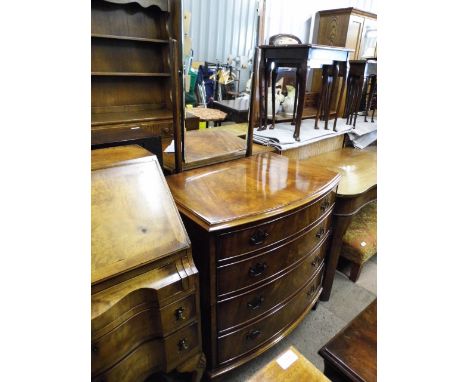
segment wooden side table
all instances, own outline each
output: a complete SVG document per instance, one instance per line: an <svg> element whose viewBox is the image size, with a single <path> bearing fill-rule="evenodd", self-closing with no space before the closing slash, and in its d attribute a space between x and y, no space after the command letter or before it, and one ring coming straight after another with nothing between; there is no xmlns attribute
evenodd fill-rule
<svg viewBox="0 0 468 382"><path fill-rule="evenodd" d="M321 154L304 160L324 167L330 170L340 173L342 177L338 188L333 215L333 229L331 242L329 248L328 258L323 286L324 288L320 298L323 301L328 301L330 296L336 269L341 250L343 236L353 217L363 207L367 204L377 199L377 156L376 147L374 146L362 150L351 148L346 148Z"/></svg>
<svg viewBox="0 0 468 382"><path fill-rule="evenodd" d="M251 100L243 98L239 98L241 99L230 100L214 101L214 106L224 112L228 114L226 118L238 123L248 122L249 104Z"/></svg>
<svg viewBox="0 0 468 382"><path fill-rule="evenodd" d="M292 124L295 125L294 137L298 142L300 139L300 130L304 104L307 73L307 68L321 68L325 65L332 65L334 60L347 62L351 49L310 44L298 44L294 45L260 45L261 53L260 68L259 72L260 80L260 88L264 88L263 95L263 102L260 103L260 125L259 129L263 130L267 128L268 119L267 115L268 89L268 81L271 73L271 81L274 85L276 81L277 71L278 67L289 67L296 68L296 96L294 104L294 112ZM272 85L272 129L275 125L275 90Z"/></svg>
<svg viewBox="0 0 468 382"><path fill-rule="evenodd" d="M377 382L377 298L348 325L319 350L319 354L324 358L325 366L325 375L334 381L369 382Z"/></svg>

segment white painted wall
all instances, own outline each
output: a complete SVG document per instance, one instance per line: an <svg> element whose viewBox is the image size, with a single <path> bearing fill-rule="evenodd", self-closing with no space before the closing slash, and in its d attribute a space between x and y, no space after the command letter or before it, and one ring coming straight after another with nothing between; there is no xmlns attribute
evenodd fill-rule
<svg viewBox="0 0 468 382"><path fill-rule="evenodd" d="M266 18L265 43L270 36L281 33L291 34L295 35L301 39L303 43L311 43L316 12L323 10L341 8L354 7L368 12L377 13L377 0L267 0Z"/></svg>

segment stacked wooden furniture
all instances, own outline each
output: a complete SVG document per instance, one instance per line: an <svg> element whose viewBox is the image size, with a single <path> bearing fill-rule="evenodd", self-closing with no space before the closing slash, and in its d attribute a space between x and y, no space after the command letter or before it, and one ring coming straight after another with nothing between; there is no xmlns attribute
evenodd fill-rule
<svg viewBox="0 0 468 382"><path fill-rule="evenodd" d="M91 376L93 381L144 381L146 377L156 372L168 372L176 368L181 371L192 371L200 376L203 370L203 355L201 351L201 342L198 289L198 273L192 259L189 240L164 178L156 157L144 149L133 145L92 150L92 264L91 287Z"/></svg>
<svg viewBox="0 0 468 382"><path fill-rule="evenodd" d="M375 37L369 38L372 33L376 36L377 24L377 15L354 8L340 8L320 11L316 13L314 28L313 43L318 44L340 47L345 47L353 50L348 59L355 60L372 57L377 57L377 47ZM315 71L312 84L312 92L316 93L320 92L320 75L319 71ZM332 108L335 108L339 96L335 94L332 99ZM337 111L340 116L344 114L344 103Z"/></svg>
<svg viewBox="0 0 468 382"><path fill-rule="evenodd" d="M181 8L180 0L91 0L91 127L93 144L104 144L113 142L124 135L129 139L138 132L140 138L150 136L173 137L174 125L182 124L180 105L175 101L182 89L180 74L181 52L181 34L180 30Z"/></svg>
<svg viewBox="0 0 468 382"><path fill-rule="evenodd" d="M322 290L322 278L324 270L324 259L339 175L324 168L294 160L272 153L263 153L257 155L188 171L167 177L168 183L190 237L195 263L200 273L200 280L203 344L207 359L208 376L214 378L252 359L272 346L293 330L317 302Z"/></svg>

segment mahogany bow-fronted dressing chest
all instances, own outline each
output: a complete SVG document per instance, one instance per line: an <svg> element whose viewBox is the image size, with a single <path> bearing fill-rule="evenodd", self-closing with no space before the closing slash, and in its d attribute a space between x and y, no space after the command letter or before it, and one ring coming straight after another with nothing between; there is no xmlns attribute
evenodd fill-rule
<svg viewBox="0 0 468 382"><path fill-rule="evenodd" d="M92 197L91 328L91 376L93 381L143 381L155 372L167 372L177 368L186 371L190 363L194 372L202 375L204 358L201 349L201 340L199 310L198 273L191 256L190 242L155 155L137 146L121 146L92 151L91 193Z"/></svg>
<svg viewBox="0 0 468 382"><path fill-rule="evenodd" d="M293 330L316 303L321 292L326 248L339 175L326 169L271 153L270 152L168 176L167 180L191 240L194 260L200 274L200 295L202 318L203 345L207 360L207 376L214 378L252 359L272 346Z"/></svg>

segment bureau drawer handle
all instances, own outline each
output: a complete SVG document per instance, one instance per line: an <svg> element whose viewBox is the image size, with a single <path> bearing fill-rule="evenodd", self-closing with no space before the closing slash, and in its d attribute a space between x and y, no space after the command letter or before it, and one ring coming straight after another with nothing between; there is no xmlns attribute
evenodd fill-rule
<svg viewBox="0 0 468 382"><path fill-rule="evenodd" d="M247 332L246 338L249 340L255 340L261 333L261 331L257 329L258 330L253 330L248 333Z"/></svg>
<svg viewBox="0 0 468 382"><path fill-rule="evenodd" d="M255 310L259 308L262 304L264 301L264 297L262 296L257 296L251 301L247 304L248 308L251 310Z"/></svg>
<svg viewBox="0 0 468 382"><path fill-rule="evenodd" d="M97 345L92 345L92 351L93 353L97 353L98 351L99 350Z"/></svg>
<svg viewBox="0 0 468 382"><path fill-rule="evenodd" d="M187 338L185 338L181 339L178 343L179 352L180 351L187 350L189 347L188 343L186 339Z"/></svg>
<svg viewBox="0 0 468 382"><path fill-rule="evenodd" d="M308 296L312 296L316 291L317 287L317 285L313 285L307 293Z"/></svg>
<svg viewBox="0 0 468 382"><path fill-rule="evenodd" d="M177 321L181 320L185 320L186 318L183 314L183 313L185 309L182 307L178 307L180 308L176 309L175 313L176 319Z"/></svg>
<svg viewBox="0 0 468 382"><path fill-rule="evenodd" d="M325 233L325 228L323 227L321 227L318 232L317 231L316 237L320 239Z"/></svg>
<svg viewBox="0 0 468 382"><path fill-rule="evenodd" d="M136 130L140 129L140 126L136 126L129 128L132 130Z"/></svg>
<svg viewBox="0 0 468 382"><path fill-rule="evenodd" d="M321 210L324 211L330 206L330 201L326 200L324 201L323 201L320 207Z"/></svg>
<svg viewBox="0 0 468 382"><path fill-rule="evenodd" d="M257 264L253 267L250 267L249 271L249 275L252 277L256 277L264 273L267 268L267 264L265 263L255 263Z"/></svg>
<svg viewBox="0 0 468 382"><path fill-rule="evenodd" d="M322 257L318 256L312 261L311 265L314 267L315 267L320 263L321 259L321 258Z"/></svg>
<svg viewBox="0 0 468 382"><path fill-rule="evenodd" d="M260 229L258 229L250 238L250 244L253 245L258 245L264 243L266 239L269 235L268 233Z"/></svg>

